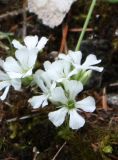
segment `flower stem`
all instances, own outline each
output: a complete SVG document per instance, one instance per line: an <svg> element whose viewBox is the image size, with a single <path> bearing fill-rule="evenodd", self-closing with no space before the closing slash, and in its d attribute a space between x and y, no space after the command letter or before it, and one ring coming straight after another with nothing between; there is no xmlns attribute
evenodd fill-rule
<svg viewBox="0 0 118 160"><path fill-rule="evenodd" d="M96 3L96 0L92 0L91 7L90 5L89 11L84 24L83 28L78 41L77 44L76 49L74 50L78 51L80 48L80 46L84 36L86 30L91 17L94 7Z"/></svg>

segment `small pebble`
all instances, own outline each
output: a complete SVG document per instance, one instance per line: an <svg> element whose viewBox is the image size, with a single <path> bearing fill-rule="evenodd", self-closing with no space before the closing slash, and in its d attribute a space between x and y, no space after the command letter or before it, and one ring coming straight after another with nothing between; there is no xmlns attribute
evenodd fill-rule
<svg viewBox="0 0 118 160"><path fill-rule="evenodd" d="M115 106L118 106L118 94L108 94L107 96L108 104Z"/></svg>

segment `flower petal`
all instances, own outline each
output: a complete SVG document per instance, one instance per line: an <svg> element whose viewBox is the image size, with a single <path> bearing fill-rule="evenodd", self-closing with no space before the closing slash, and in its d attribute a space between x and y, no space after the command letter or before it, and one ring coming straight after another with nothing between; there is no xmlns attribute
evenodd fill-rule
<svg viewBox="0 0 118 160"><path fill-rule="evenodd" d="M43 65L46 72L48 70L51 65L51 62L49 61L45 61Z"/></svg>
<svg viewBox="0 0 118 160"><path fill-rule="evenodd" d="M8 59L7 57L4 63L4 68L5 70L11 78L18 78L22 77L22 73L21 75L22 71L22 70L20 66L16 60L12 57L8 57Z"/></svg>
<svg viewBox="0 0 118 160"><path fill-rule="evenodd" d="M8 81L1 81L0 84L0 90L1 90L6 87L9 86L10 86L10 82Z"/></svg>
<svg viewBox="0 0 118 160"><path fill-rule="evenodd" d="M59 53L58 58L64 60L68 61L69 63L71 61L70 57L67 57L69 56L62 53Z"/></svg>
<svg viewBox="0 0 118 160"><path fill-rule="evenodd" d="M23 73L22 78L24 78L32 75L32 69L34 68L30 68L27 72L26 70L26 73Z"/></svg>
<svg viewBox="0 0 118 160"><path fill-rule="evenodd" d="M67 109L63 107L62 108L56 111L50 112L48 115L50 121L57 127L61 125L64 121L67 113Z"/></svg>
<svg viewBox="0 0 118 160"><path fill-rule="evenodd" d="M84 110L86 112L93 112L94 111L96 107L95 106L95 101L93 97L89 96L88 97L80 101L76 102L76 108Z"/></svg>
<svg viewBox="0 0 118 160"><path fill-rule="evenodd" d="M36 36L26 36L24 39L25 44L29 50L30 49L35 48L38 42L38 36L34 35Z"/></svg>
<svg viewBox="0 0 118 160"><path fill-rule="evenodd" d="M23 67L24 68L26 68L28 59L28 55L27 51L28 53L27 49L19 49L21 50L17 50L15 53L15 56L20 63Z"/></svg>
<svg viewBox="0 0 118 160"><path fill-rule="evenodd" d="M36 61L37 55L37 51L35 50L34 52L34 49L30 50L29 51L26 47L25 49L17 50L15 53L15 55L17 59L20 63L23 69L26 70L29 68L33 67Z"/></svg>
<svg viewBox="0 0 118 160"><path fill-rule="evenodd" d="M89 55L88 55L85 61L82 65L82 68L83 66L86 70L89 66L97 64L101 62L101 60L97 60L96 56L92 54L91 54Z"/></svg>
<svg viewBox="0 0 118 160"><path fill-rule="evenodd" d="M62 66L63 64L63 70L65 77L66 78L67 78L70 72L71 66L72 65L68 62L63 61Z"/></svg>
<svg viewBox="0 0 118 160"><path fill-rule="evenodd" d="M3 68L4 60L0 59L0 67Z"/></svg>
<svg viewBox="0 0 118 160"><path fill-rule="evenodd" d="M51 69L47 70L47 74L49 75L50 79L52 79L54 81L59 81L61 78L60 74L57 72L55 68L53 69Z"/></svg>
<svg viewBox="0 0 118 160"><path fill-rule="evenodd" d="M8 75L4 72L0 70L0 81L7 80L9 80L10 79Z"/></svg>
<svg viewBox="0 0 118 160"><path fill-rule="evenodd" d="M48 40L46 37L42 37L39 41L37 47L39 51L43 49L45 46Z"/></svg>
<svg viewBox="0 0 118 160"><path fill-rule="evenodd" d="M23 74L22 73L18 73L10 71L7 71L8 74L10 78L22 78Z"/></svg>
<svg viewBox="0 0 118 160"><path fill-rule="evenodd" d="M16 90L20 91L21 87L21 79L11 79L11 84L14 88Z"/></svg>
<svg viewBox="0 0 118 160"><path fill-rule="evenodd" d="M34 78L35 83L36 82L38 86L40 86L41 74L45 73L44 72L43 70L39 69L38 69L33 76Z"/></svg>
<svg viewBox="0 0 118 160"><path fill-rule="evenodd" d="M44 72L41 76L41 77L44 82L45 86L49 89L51 88L52 82L52 81L48 75L47 72Z"/></svg>
<svg viewBox="0 0 118 160"><path fill-rule="evenodd" d="M14 47L14 48L19 49L21 49L25 47L26 46L24 46L18 41L14 39L12 42L12 43Z"/></svg>
<svg viewBox="0 0 118 160"><path fill-rule="evenodd" d="M72 76L77 74L78 73L78 69L74 68L76 69L74 69L71 71L70 72L68 75L68 78Z"/></svg>
<svg viewBox="0 0 118 160"><path fill-rule="evenodd" d="M67 104L67 100L68 101L65 95L64 91L61 87L58 87L54 88L51 94L51 100L55 102L56 103Z"/></svg>
<svg viewBox="0 0 118 160"><path fill-rule="evenodd" d="M48 102L46 98L42 104L42 108L48 105Z"/></svg>
<svg viewBox="0 0 118 160"><path fill-rule="evenodd" d="M68 53L69 57L70 55L71 61L73 65L76 64L80 65L82 57L82 55L81 51L78 51L74 52L70 50Z"/></svg>
<svg viewBox="0 0 118 160"><path fill-rule="evenodd" d="M3 96L0 96L1 101L2 100L6 100L5 99L8 93L10 86L7 86L4 91L2 95Z"/></svg>
<svg viewBox="0 0 118 160"><path fill-rule="evenodd" d="M74 80L66 80L63 82L65 90L69 93L69 98L72 100L74 100L78 93L79 93L83 90L83 86L81 82Z"/></svg>
<svg viewBox="0 0 118 160"><path fill-rule="evenodd" d="M44 105L42 107L46 106L48 103L45 102L47 100L47 96L44 95L41 95L41 96L34 96L27 101L33 106L34 109L41 107L41 105ZM45 103L44 102L45 102Z"/></svg>
<svg viewBox="0 0 118 160"><path fill-rule="evenodd" d="M66 60L67 61L73 64L73 65L77 64L80 65L82 57L82 53L80 51L74 52L70 50L69 51L67 55L63 54L60 53L58 57L60 59Z"/></svg>
<svg viewBox="0 0 118 160"><path fill-rule="evenodd" d="M69 62L65 62L64 60L58 60L52 63L47 71L48 74L50 78L51 79L57 82L62 82L63 78L64 79L70 78L68 76L70 72L70 69L71 67Z"/></svg>
<svg viewBox="0 0 118 160"><path fill-rule="evenodd" d="M101 67L92 66L88 67L88 69L95 70L95 71L102 72L104 68L102 67Z"/></svg>
<svg viewBox="0 0 118 160"><path fill-rule="evenodd" d="M72 109L74 110L70 110L69 115L70 113L70 117L69 124L70 128L74 129L78 129L84 126L85 122L84 118L78 114L76 110Z"/></svg>
<svg viewBox="0 0 118 160"><path fill-rule="evenodd" d="M40 69L35 72L35 74L34 74L34 80L44 93L47 93L48 92L48 82L47 81L49 81L48 75L45 74L45 72L43 70L40 70ZM45 74L45 76L43 77L43 74ZM47 79L47 81L44 80ZM46 76L46 77L45 76ZM45 78L44 78L45 77Z"/></svg>

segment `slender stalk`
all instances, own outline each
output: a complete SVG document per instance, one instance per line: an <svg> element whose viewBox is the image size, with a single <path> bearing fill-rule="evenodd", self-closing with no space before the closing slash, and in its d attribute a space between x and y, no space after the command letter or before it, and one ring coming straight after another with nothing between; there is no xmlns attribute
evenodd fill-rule
<svg viewBox="0 0 118 160"><path fill-rule="evenodd" d="M55 160L59 154L66 144L66 140L61 147L59 149L55 155L52 160Z"/></svg>
<svg viewBox="0 0 118 160"><path fill-rule="evenodd" d="M84 24L83 28L78 41L77 44L76 49L74 50L78 51L80 48L80 46L84 36L86 30L91 17L93 10L97 0L92 0L91 7L90 5L89 11Z"/></svg>
<svg viewBox="0 0 118 160"><path fill-rule="evenodd" d="M23 2L23 31L22 32L23 40L27 33L27 21L26 23L27 19L26 21L27 17L27 15L26 11L27 1L25 0Z"/></svg>

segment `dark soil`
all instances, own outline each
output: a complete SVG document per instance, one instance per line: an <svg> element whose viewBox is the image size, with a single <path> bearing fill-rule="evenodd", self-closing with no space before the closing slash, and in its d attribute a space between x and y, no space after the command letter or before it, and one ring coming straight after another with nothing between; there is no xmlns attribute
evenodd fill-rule
<svg viewBox="0 0 118 160"><path fill-rule="evenodd" d="M81 129L76 132L72 131L68 134L63 127L55 128L52 123L48 120L47 113L53 109L53 106L52 106L34 111L27 101L31 96L33 92L30 87L24 87L22 92L16 92L11 88L9 95L5 102L0 102L0 160L51 160L59 150L66 140L66 143L56 158L56 160L118 160L118 103L107 103L107 95L110 94L112 100L112 94L118 95L118 23L118 3L113 4L100 0L99 0L96 6L88 28L93 30L88 32L87 31L81 46L81 50L85 58L88 54L93 53L102 60L101 66L105 66L103 73L94 73L87 87L87 91L83 94L95 96L97 108L93 114L85 114L86 121L86 125ZM68 49L74 50L80 33L78 32L71 31L71 29L77 29L82 28L91 0L78 0L72 7L69 13L62 24L54 29L50 29L49 27L45 26L38 20L36 15L27 12L27 35L32 35L45 36L50 39L44 50L44 53L39 55L37 67L42 67L42 63L46 60L53 61L61 47L62 35L62 31L64 28L65 24L69 27L66 40ZM0 0L0 32L8 33L9 32L14 34L9 36L10 40L15 38L22 41L23 23L23 17L22 12L18 13L19 9L22 9L23 1L17 0ZM13 55L13 49L10 45L8 39L0 36L0 55L3 59L9 55ZM23 119L20 118L25 116L29 116ZM12 16L8 14L14 12ZM7 45L10 49L5 49ZM66 51L64 46L63 52ZM39 154L36 156L38 150ZM103 99L106 98L106 101Z"/></svg>

